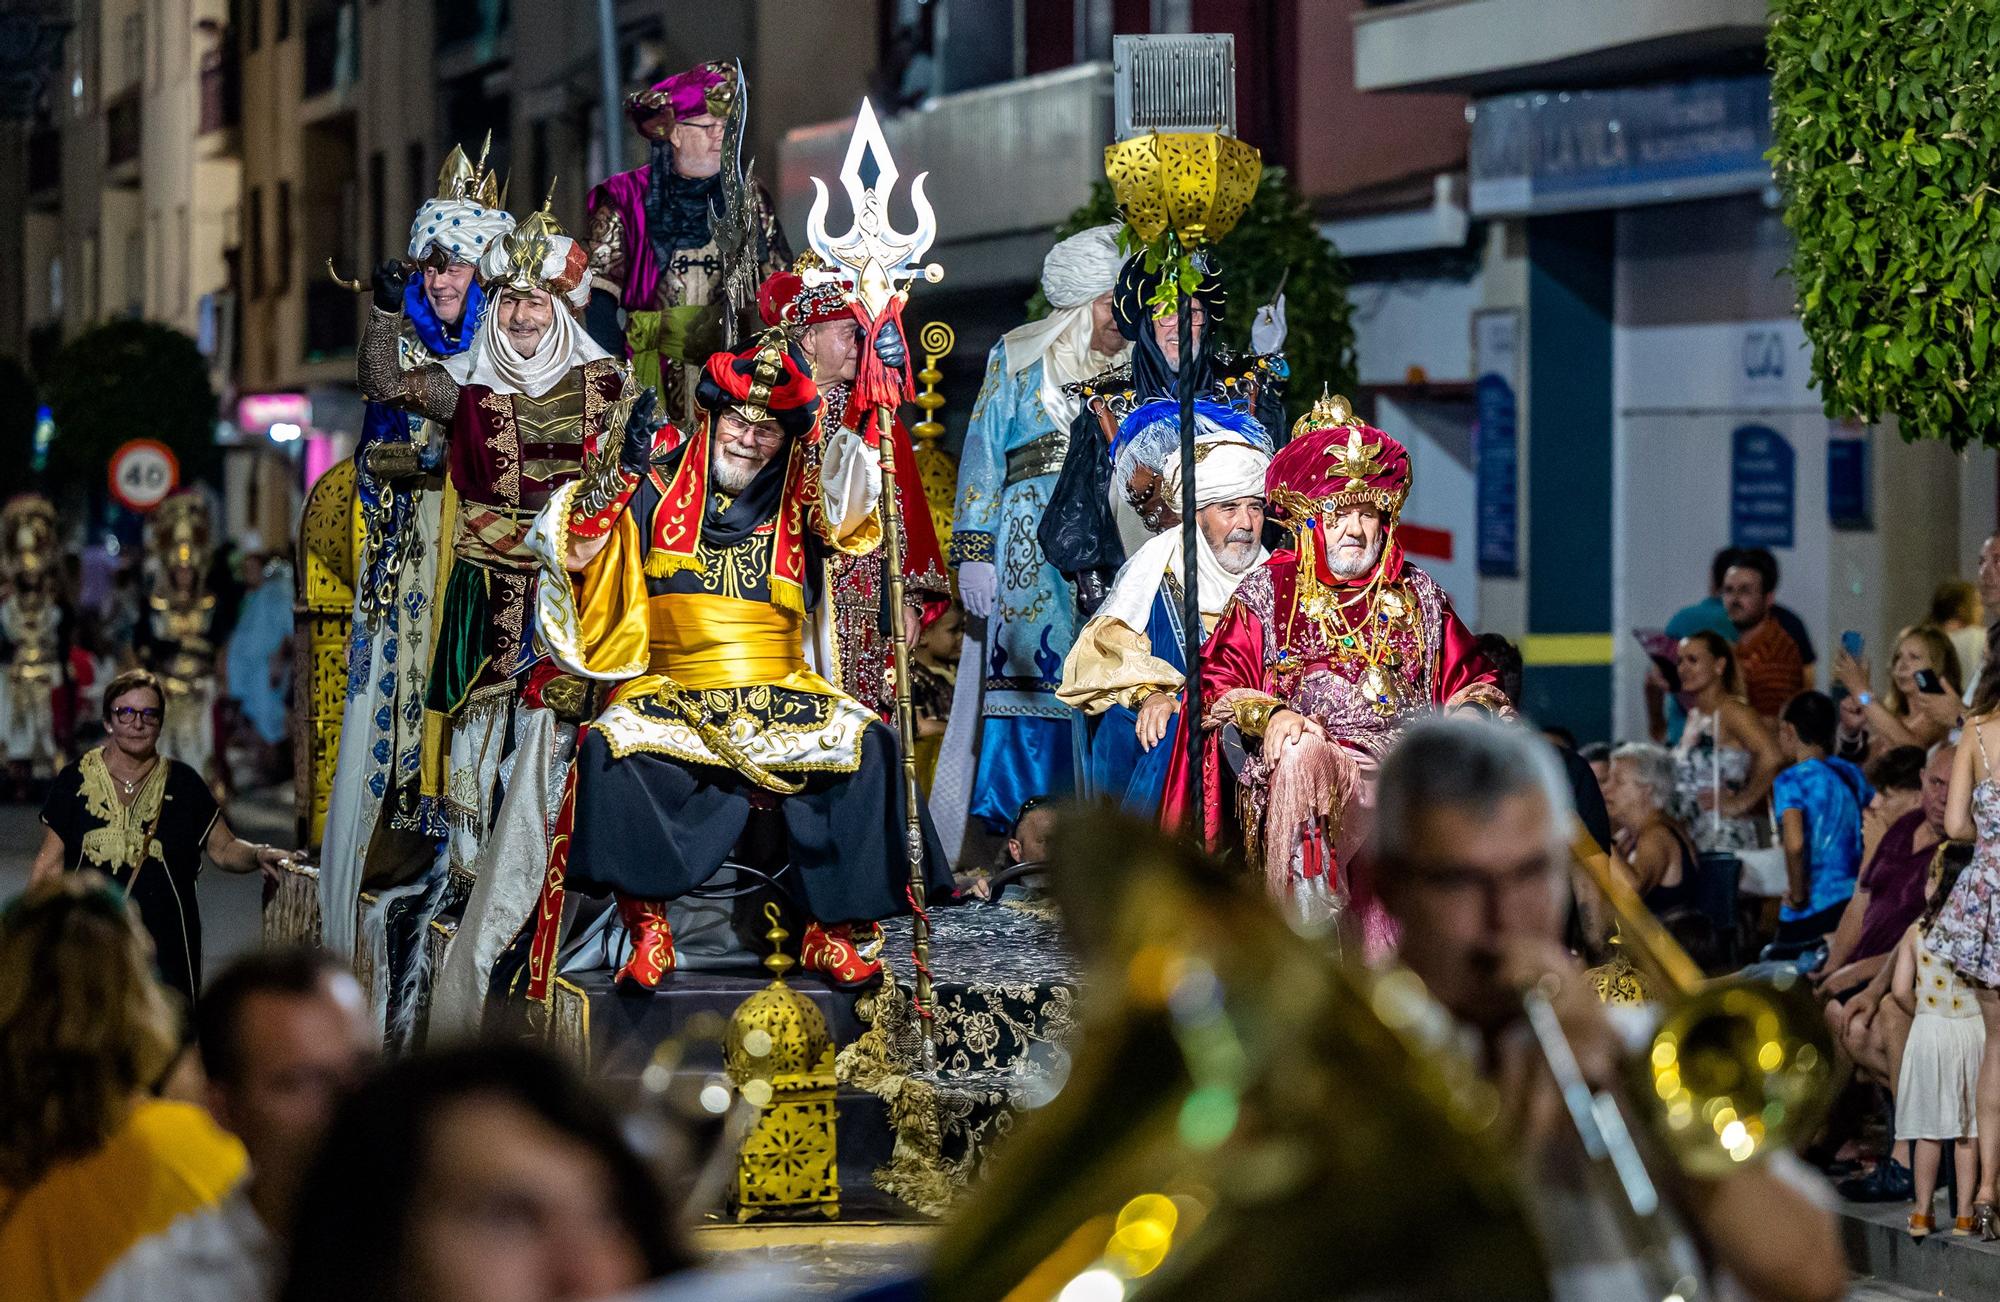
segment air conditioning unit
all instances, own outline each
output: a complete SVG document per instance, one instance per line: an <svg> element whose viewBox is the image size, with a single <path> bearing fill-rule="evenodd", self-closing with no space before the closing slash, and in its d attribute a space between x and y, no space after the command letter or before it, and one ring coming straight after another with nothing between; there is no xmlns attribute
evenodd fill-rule
<svg viewBox="0 0 2000 1302"><path fill-rule="evenodd" d="M1120 141L1153 132L1167 133L1216 131L1232 137L1235 133L1235 71L1233 34L1118 35L1113 42L1115 138Z"/></svg>

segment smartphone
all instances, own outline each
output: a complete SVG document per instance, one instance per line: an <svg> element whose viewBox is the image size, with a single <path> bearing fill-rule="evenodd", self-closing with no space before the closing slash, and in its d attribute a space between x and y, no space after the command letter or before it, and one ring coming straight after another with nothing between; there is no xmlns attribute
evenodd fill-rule
<svg viewBox="0 0 2000 1302"><path fill-rule="evenodd" d="M1913 675L1913 679L1919 691L1924 694L1944 694L1945 689L1938 676L1932 669L1926 668L1917 670Z"/></svg>
<svg viewBox="0 0 2000 1302"><path fill-rule="evenodd" d="M1862 655L1864 640L1860 632L1853 630L1846 630L1841 636L1841 643L1843 648L1850 657L1858 660Z"/></svg>

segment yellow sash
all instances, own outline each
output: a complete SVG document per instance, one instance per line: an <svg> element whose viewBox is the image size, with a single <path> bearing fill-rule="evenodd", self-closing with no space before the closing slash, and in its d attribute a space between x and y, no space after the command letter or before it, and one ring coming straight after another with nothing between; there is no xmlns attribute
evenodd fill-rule
<svg viewBox="0 0 2000 1302"><path fill-rule="evenodd" d="M803 615L765 601L752 601L707 594L666 594L648 598L650 673L667 676L680 686L694 690L724 689L777 683L796 674L808 674L803 652Z"/></svg>

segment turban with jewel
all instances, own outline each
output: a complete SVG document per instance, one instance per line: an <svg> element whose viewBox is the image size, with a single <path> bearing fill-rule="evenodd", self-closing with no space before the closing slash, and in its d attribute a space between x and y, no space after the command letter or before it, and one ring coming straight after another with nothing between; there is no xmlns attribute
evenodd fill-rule
<svg viewBox="0 0 2000 1302"><path fill-rule="evenodd" d="M1272 461L1267 478L1267 498L1272 516L1291 529L1300 529L1322 514L1363 502L1378 506L1386 522L1394 523L1411 487L1411 465L1405 446L1382 431L1353 420L1295 432L1292 440Z"/></svg>
<svg viewBox="0 0 2000 1302"><path fill-rule="evenodd" d="M811 428L819 404L816 385L781 343L773 344L769 336L741 353L719 352L710 357L696 386L696 404L712 415L731 409L753 422L775 420L787 435L801 435Z"/></svg>
<svg viewBox="0 0 2000 1302"><path fill-rule="evenodd" d="M805 252L795 262L793 270L774 272L764 280L757 293L760 315L766 326L782 326L794 338L811 325L840 320L856 321L843 289L844 282L808 285L801 272L820 268L822 264L816 254Z"/></svg>
<svg viewBox="0 0 2000 1302"><path fill-rule="evenodd" d="M726 62L711 61L693 67L628 96L626 103L627 115L640 134L650 140L665 141L676 123L707 113L725 119L734 105L737 92L735 68Z"/></svg>

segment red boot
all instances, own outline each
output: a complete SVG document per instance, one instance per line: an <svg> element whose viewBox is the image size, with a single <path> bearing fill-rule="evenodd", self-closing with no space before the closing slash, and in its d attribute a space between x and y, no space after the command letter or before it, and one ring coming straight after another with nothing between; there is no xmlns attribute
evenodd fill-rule
<svg viewBox="0 0 2000 1302"><path fill-rule="evenodd" d="M655 989L664 975L673 971L676 965L671 929L662 902L638 899L620 894L617 898L617 910L633 945L631 955L615 975L615 982L620 989L648 991Z"/></svg>
<svg viewBox="0 0 2000 1302"><path fill-rule="evenodd" d="M826 976L837 988L852 989L868 986L880 980L884 968L879 960L864 953L861 945L854 937L852 923L827 927L815 921L807 924L801 940L800 963L804 970ZM881 930L877 923L860 924L872 934L869 943L879 945Z"/></svg>

